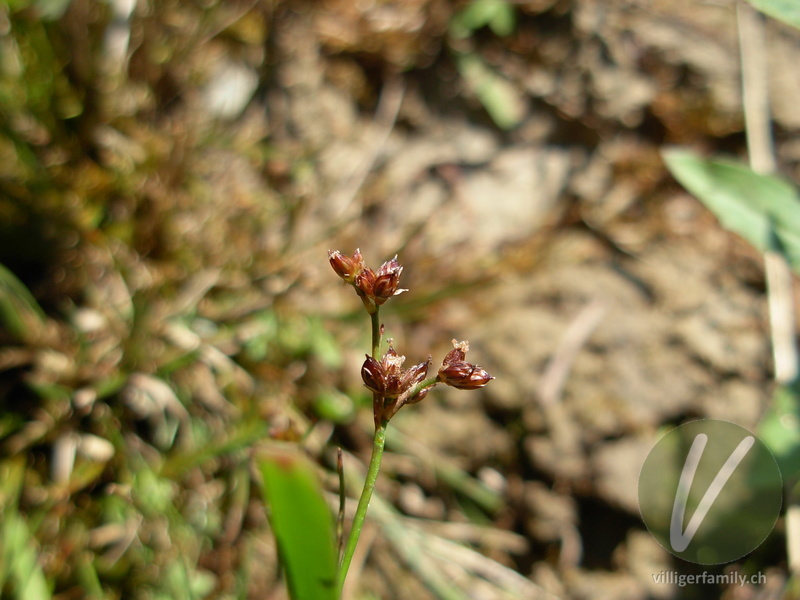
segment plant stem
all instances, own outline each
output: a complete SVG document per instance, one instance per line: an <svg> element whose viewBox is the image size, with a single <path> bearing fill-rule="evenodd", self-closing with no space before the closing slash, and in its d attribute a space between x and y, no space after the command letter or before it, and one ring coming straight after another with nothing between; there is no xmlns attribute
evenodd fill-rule
<svg viewBox="0 0 800 600"><path fill-rule="evenodd" d="M340 558L342 554L344 545L344 521L346 497L345 490L345 482L343 462L343 454L340 446L337 450L337 469L339 481L339 510L337 518L336 535L338 542L337 552Z"/></svg>
<svg viewBox="0 0 800 600"><path fill-rule="evenodd" d="M380 350L381 334L380 330L379 307L376 305L374 312L370 313L372 329L372 350L371 355L376 360L380 360L379 354Z"/></svg>
<svg viewBox="0 0 800 600"><path fill-rule="evenodd" d="M400 398L404 403L409 399L414 397L418 393L424 389L432 387L438 383L439 383L438 374L437 374L416 384L409 390L404 393Z"/></svg>
<svg viewBox="0 0 800 600"><path fill-rule="evenodd" d="M338 573L338 586L340 596L343 589L348 570L354 554L366 516L370 500L373 493L379 470L384 449L386 429L389 421L382 421L376 429L373 444L372 454L364 484L342 558Z"/></svg>

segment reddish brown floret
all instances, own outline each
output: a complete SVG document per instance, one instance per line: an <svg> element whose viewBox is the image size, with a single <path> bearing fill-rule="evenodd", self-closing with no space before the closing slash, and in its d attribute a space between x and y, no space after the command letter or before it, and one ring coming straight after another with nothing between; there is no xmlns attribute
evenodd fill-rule
<svg viewBox="0 0 800 600"><path fill-rule="evenodd" d="M392 259L384 263L378 271L373 288L373 293L377 304L383 304L386 300L407 290L399 289L399 281L403 268L397 261L396 256Z"/></svg>
<svg viewBox="0 0 800 600"><path fill-rule="evenodd" d="M468 342L459 342L451 340L455 347L446 356L438 372L438 380L457 389L471 390L480 388L486 385L493 377L484 369L465 360L466 354L469 348Z"/></svg>
<svg viewBox="0 0 800 600"><path fill-rule="evenodd" d="M377 394L384 394L386 387L386 378L381 363L370 356L366 354L366 359L362 366L361 375L366 387Z"/></svg>
<svg viewBox="0 0 800 600"><path fill-rule="evenodd" d="M339 277L345 281L352 284L357 276L364 268L363 258L358 248L352 257L347 256L336 250L328 252L330 264Z"/></svg>

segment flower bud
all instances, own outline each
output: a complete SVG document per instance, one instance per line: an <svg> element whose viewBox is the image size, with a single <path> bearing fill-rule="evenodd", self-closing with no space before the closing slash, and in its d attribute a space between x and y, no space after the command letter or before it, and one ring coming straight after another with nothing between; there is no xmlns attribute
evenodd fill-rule
<svg viewBox="0 0 800 600"><path fill-rule="evenodd" d="M465 389L469 390L476 389L483 387L491 380L494 379L486 370L476 365L465 382L461 382L460 386L455 386L459 389Z"/></svg>
<svg viewBox="0 0 800 600"><path fill-rule="evenodd" d="M391 345L392 340L388 340L390 345L382 358L381 363L386 383L384 391L384 395L388 398L395 398L401 394L404 390L402 386L405 372L402 367L405 360L405 356L398 355Z"/></svg>
<svg viewBox="0 0 800 600"><path fill-rule="evenodd" d="M366 359L362 366L361 375L366 387L372 391L379 394L383 394L386 389L386 377L381 363L370 356L366 354Z"/></svg>
<svg viewBox="0 0 800 600"><path fill-rule="evenodd" d="M408 290L399 289L399 278L404 268L397 262L396 257L384 263L378 271L373 287L373 294L378 305L382 304L393 295L397 295Z"/></svg>
<svg viewBox="0 0 800 600"><path fill-rule="evenodd" d="M430 361L425 361L409 368L403 374L401 384L403 391L410 389L415 385L422 382L426 377L429 367Z"/></svg>
<svg viewBox="0 0 800 600"><path fill-rule="evenodd" d="M457 342L456 338L450 341L454 345L454 349L449 352L445 357L442 364L444 365L448 365L455 362L465 361L466 352L469 350L469 345L468 341Z"/></svg>
<svg viewBox="0 0 800 600"><path fill-rule="evenodd" d="M332 267L339 277L350 284L354 283L356 277L364 268L363 258L358 248L352 257L348 257L337 250L329 251L329 260Z"/></svg>
<svg viewBox="0 0 800 600"><path fill-rule="evenodd" d="M373 270L367 267L362 270L355 276L354 281L355 286L359 292L368 298L374 298L374 287L376 280L376 276Z"/></svg>
<svg viewBox="0 0 800 600"><path fill-rule="evenodd" d="M470 349L467 341L459 342L453 338L454 349L447 354L438 372L438 380L457 389L476 389L485 386L493 377L484 369L465 360L466 352Z"/></svg>
<svg viewBox="0 0 800 600"><path fill-rule="evenodd" d="M403 268L397 261L397 257L383 263L377 273L365 265L361 252L357 249L352 256L347 256L336 250L328 250L329 260L334 271L346 282L353 285L369 314L375 314L379 306L391 297L408 290L399 289L399 279Z"/></svg>
<svg viewBox="0 0 800 600"><path fill-rule="evenodd" d="M448 365L443 365L438 372L438 378L442 382L458 389L468 390L477 389L485 386L490 380L495 379L487 371L480 367L464 361L456 361Z"/></svg>

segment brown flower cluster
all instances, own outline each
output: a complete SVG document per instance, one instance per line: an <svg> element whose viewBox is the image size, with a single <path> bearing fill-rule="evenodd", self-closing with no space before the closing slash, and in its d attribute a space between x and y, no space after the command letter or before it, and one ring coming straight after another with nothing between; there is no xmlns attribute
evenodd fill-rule
<svg viewBox="0 0 800 600"><path fill-rule="evenodd" d="M377 273L365 265L361 252L358 248L352 256L347 256L335 250L329 252L329 260L335 272L346 282L353 286L370 314L374 312L377 306L384 304L388 299L407 290L399 288L399 279L403 269L397 261L397 257L383 263Z"/></svg>
<svg viewBox="0 0 800 600"><path fill-rule="evenodd" d="M416 403L423 399L430 388L422 385L425 380L430 364L430 358L425 362L413 366L407 369L401 368L406 358L397 354L389 339L389 348L379 361L368 355L363 363L361 373L365 385L374 395L375 399L380 405L375 407L376 419L389 420L403 405Z"/></svg>
<svg viewBox="0 0 800 600"><path fill-rule="evenodd" d="M373 394L373 404L376 427L392 418L403 405L416 403L423 399L434 386L441 383L463 390L473 390L483 387L494 378L484 369L465 360L469 345L466 341L459 342L453 339L454 348L445 357L435 377L427 377L431 361L430 355L426 361L404 369L405 357L397 354L389 340L389 347L380 360L375 356L367 355L362 367L361 375L365 385ZM334 270L344 281L353 286L376 325L378 308L391 297L408 290L399 289L399 278L403 268L397 261L396 257L384 263L376 272L365 265L362 255L358 249L351 257L336 251L329 251L329 260ZM381 324L378 335L382 336L383 328Z"/></svg>

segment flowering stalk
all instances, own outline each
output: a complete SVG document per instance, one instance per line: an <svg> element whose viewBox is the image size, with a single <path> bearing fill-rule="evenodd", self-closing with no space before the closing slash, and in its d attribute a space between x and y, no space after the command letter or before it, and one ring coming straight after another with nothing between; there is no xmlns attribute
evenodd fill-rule
<svg viewBox="0 0 800 600"><path fill-rule="evenodd" d="M366 477L348 538L341 559L338 572L338 587L340 597L349 568L357 545L377 479L385 446L385 437L388 421L384 421L376 428L373 441L372 453Z"/></svg>
<svg viewBox="0 0 800 600"><path fill-rule="evenodd" d="M340 560L337 582L340 596L356 548L376 482L384 450L386 429L391 418L406 404L414 404L422 400L435 385L442 383L460 389L470 390L483 387L493 378L486 370L465 360L470 344L453 340L454 348L445 357L435 376L426 377L432 361L430 355L426 361L404 369L405 356L398 355L390 339L387 351L379 358L383 328L379 316L379 307L390 298L408 290L399 288L399 279L403 269L395 258L384 263L376 272L365 265L362 254L358 250L350 257L336 251L329 251L329 260L334 271L347 283L353 286L371 318L372 333L371 354L366 355L361 372L363 383L373 394L373 410L375 433L369 466L349 535Z"/></svg>

